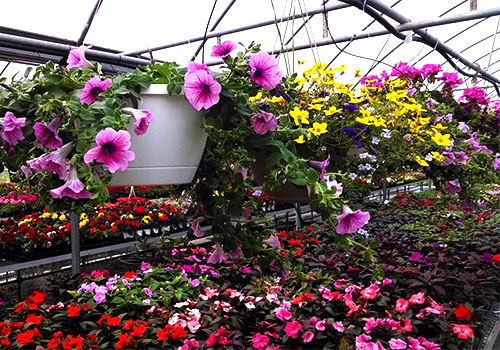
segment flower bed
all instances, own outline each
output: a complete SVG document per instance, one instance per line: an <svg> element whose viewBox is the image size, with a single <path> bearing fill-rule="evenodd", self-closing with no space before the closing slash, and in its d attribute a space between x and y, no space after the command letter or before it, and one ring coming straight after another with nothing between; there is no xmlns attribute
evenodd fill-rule
<svg viewBox="0 0 500 350"><path fill-rule="evenodd" d="M300 231L272 233L258 254L246 260L238 249L228 256L217 247L169 248L160 265L142 264L140 270L111 276L105 271L96 271L88 275L61 299L48 303L46 294L35 292L11 310L0 325L0 343L7 348L42 346L47 349L98 348L247 349L460 349L469 348L474 335L478 340L486 306L498 297L498 284L500 256L497 245L484 246L472 243L478 239L491 240L499 221L497 214L480 220L497 202L488 203L490 207L472 210L455 203L445 206L440 198L421 198L402 196L389 207L374 211L370 224L364 227L370 234L362 231L350 237L360 243L370 242L378 257L377 261L368 261L359 246L343 247L346 235L336 235L327 227L309 227ZM453 209L448 219L463 212L462 229L455 232L471 239L469 244L450 236L452 229L442 231L442 214L448 212ZM417 226L426 222L435 229L423 228L420 235ZM417 208L423 212L418 217L412 215Z"/></svg>

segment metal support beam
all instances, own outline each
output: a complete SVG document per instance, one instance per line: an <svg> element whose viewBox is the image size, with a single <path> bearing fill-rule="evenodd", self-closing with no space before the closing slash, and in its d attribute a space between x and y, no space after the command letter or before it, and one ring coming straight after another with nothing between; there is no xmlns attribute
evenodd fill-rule
<svg viewBox="0 0 500 350"><path fill-rule="evenodd" d="M89 30L94 18L100 7L103 1L104 0L97 0L97 1L91 13L77 42L77 46L78 46L82 45Z"/></svg>
<svg viewBox="0 0 500 350"><path fill-rule="evenodd" d="M71 254L72 274L80 273L80 241L79 222L79 218L77 212L72 212L71 215Z"/></svg>
<svg viewBox="0 0 500 350"><path fill-rule="evenodd" d="M202 36L173 43L155 47L150 49L134 51L135 52L124 53L124 55L132 56L141 54L146 53L150 51L156 51L188 44L195 42L202 41L206 39L212 38L253 29L275 24L277 20L273 19L274 20L270 20L257 23L228 30L210 33L206 37ZM312 14L324 13L349 7L349 5L345 4L336 4L314 10L307 13L296 14L289 16L283 17L278 21L282 22L289 21L298 18L306 17Z"/></svg>

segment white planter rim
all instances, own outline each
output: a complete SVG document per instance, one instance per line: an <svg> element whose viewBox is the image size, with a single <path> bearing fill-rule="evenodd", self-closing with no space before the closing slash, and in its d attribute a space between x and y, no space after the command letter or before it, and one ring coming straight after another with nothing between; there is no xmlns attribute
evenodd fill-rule
<svg viewBox="0 0 500 350"><path fill-rule="evenodd" d="M168 95L168 96L173 97L184 96L184 91L183 91L178 95L169 95L168 92L168 84L151 84L150 86L141 92L141 94L146 95Z"/></svg>

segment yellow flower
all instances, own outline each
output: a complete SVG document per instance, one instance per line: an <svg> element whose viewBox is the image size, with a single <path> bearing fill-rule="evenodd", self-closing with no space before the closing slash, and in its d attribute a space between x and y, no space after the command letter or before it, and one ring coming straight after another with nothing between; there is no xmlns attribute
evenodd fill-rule
<svg viewBox="0 0 500 350"><path fill-rule="evenodd" d="M149 224L150 220L151 222L151 217L147 215L143 217L141 221L145 223L145 224Z"/></svg>
<svg viewBox="0 0 500 350"><path fill-rule="evenodd" d="M314 99L313 98L312 103L319 103L324 102L325 99L322 97L320 97L318 98Z"/></svg>
<svg viewBox="0 0 500 350"><path fill-rule="evenodd" d="M366 98L362 96L356 99L357 98L354 98L351 94L350 99L350 101L348 102L353 103L359 103L364 101L365 99Z"/></svg>
<svg viewBox="0 0 500 350"><path fill-rule="evenodd" d="M366 125L374 125L375 123L375 118L372 116L367 116L362 118L358 117L354 120L356 120L356 122Z"/></svg>
<svg viewBox="0 0 500 350"><path fill-rule="evenodd" d="M278 104L282 105L285 104L285 100L282 96L276 97L278 96L273 96L272 99L266 99L266 102L269 102Z"/></svg>
<svg viewBox="0 0 500 350"><path fill-rule="evenodd" d="M160 219L164 217L166 215L163 213L159 213L158 216Z"/></svg>
<svg viewBox="0 0 500 350"><path fill-rule="evenodd" d="M60 222L61 221L65 221L66 220L66 216L63 214L62 213L59 217Z"/></svg>
<svg viewBox="0 0 500 350"><path fill-rule="evenodd" d="M360 69L355 69L355 77L360 77L361 75L360 73L365 71Z"/></svg>
<svg viewBox="0 0 500 350"><path fill-rule="evenodd" d="M379 118L374 118L373 124L377 127L381 126L386 127L385 119L384 121L382 118L378 117Z"/></svg>
<svg viewBox="0 0 500 350"><path fill-rule="evenodd" d="M429 165L426 160L422 159L420 156L416 156L416 160L419 165L426 167L430 166Z"/></svg>
<svg viewBox="0 0 500 350"><path fill-rule="evenodd" d="M439 131L447 129L448 128L444 126L440 123L437 124L431 127L434 129L436 130L434 131Z"/></svg>
<svg viewBox="0 0 500 350"><path fill-rule="evenodd" d="M308 128L308 132L310 132L317 136L327 132L327 123L322 123L314 122L312 128Z"/></svg>
<svg viewBox="0 0 500 350"><path fill-rule="evenodd" d="M309 124L308 115L309 117L309 112L307 111L302 111L297 107L295 107L294 110L289 112L290 116L292 116L294 120L295 125L300 125L301 123L305 124Z"/></svg>
<svg viewBox="0 0 500 350"><path fill-rule="evenodd" d="M303 78L296 78L295 81L296 82L301 86L305 85L306 84L306 80Z"/></svg>
<svg viewBox="0 0 500 350"><path fill-rule="evenodd" d="M251 102L257 101L262 99L262 92L258 92L255 96L251 97L250 97L247 99Z"/></svg>
<svg viewBox="0 0 500 350"><path fill-rule="evenodd" d="M297 139L294 139L295 142L301 144L303 144L306 140L304 139L304 135L300 135Z"/></svg>
<svg viewBox="0 0 500 350"><path fill-rule="evenodd" d="M82 228L87 225L88 221L87 219L82 220L84 221L80 221L79 226L81 228Z"/></svg>
<svg viewBox="0 0 500 350"><path fill-rule="evenodd" d="M40 216L43 218L49 218L51 216L50 213L46 212L45 212Z"/></svg>
<svg viewBox="0 0 500 350"><path fill-rule="evenodd" d="M446 134L444 135L437 131L436 131L432 137L432 139L436 144L440 146L447 147L451 145L450 134Z"/></svg>
<svg viewBox="0 0 500 350"><path fill-rule="evenodd" d="M329 109L324 111L325 115L329 116L337 113L341 113L343 111L336 108L338 107L334 106L331 106Z"/></svg>
<svg viewBox="0 0 500 350"><path fill-rule="evenodd" d="M218 196L216 197L223 196L224 196L224 191L221 191L220 194L218 190L214 190L213 193L212 197L213 196Z"/></svg>
<svg viewBox="0 0 500 350"><path fill-rule="evenodd" d="M298 64L301 65L306 63L306 61L304 60L298 60Z"/></svg>
<svg viewBox="0 0 500 350"><path fill-rule="evenodd" d="M58 220L58 216L59 217L57 213L53 213L55 214L52 214L52 219L56 220L57 218Z"/></svg>
<svg viewBox="0 0 500 350"><path fill-rule="evenodd" d="M134 217L132 214L129 214L128 216L128 220L129 219L131 220L135 218Z"/></svg>
<svg viewBox="0 0 500 350"><path fill-rule="evenodd" d="M87 214L83 213L80 215L80 220L84 220L88 219L88 218Z"/></svg>
<svg viewBox="0 0 500 350"><path fill-rule="evenodd" d="M316 110L321 111L323 106L323 104L312 104L308 105L308 108L312 110Z"/></svg>
<svg viewBox="0 0 500 350"><path fill-rule="evenodd" d="M445 159L445 157L438 152L433 151L432 153L431 151L431 153L436 161L439 162L443 162Z"/></svg>

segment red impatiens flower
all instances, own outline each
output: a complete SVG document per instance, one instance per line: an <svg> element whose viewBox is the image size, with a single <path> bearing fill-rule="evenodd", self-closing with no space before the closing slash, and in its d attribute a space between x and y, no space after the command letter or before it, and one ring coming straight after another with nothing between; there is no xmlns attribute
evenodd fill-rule
<svg viewBox="0 0 500 350"><path fill-rule="evenodd" d="M126 273L125 271L124 277L128 279L130 279L134 277L135 275L135 271L127 271Z"/></svg>
<svg viewBox="0 0 500 350"><path fill-rule="evenodd" d="M132 336L142 338L145 332L146 332L146 328L145 326L141 324L141 325L133 327L133 331L129 334Z"/></svg>
<svg viewBox="0 0 500 350"><path fill-rule="evenodd" d="M459 339L467 339L473 337L473 329L469 326L467 325L453 324L453 333L455 333Z"/></svg>
<svg viewBox="0 0 500 350"><path fill-rule="evenodd" d="M407 311L409 304L410 303L406 300L401 298L397 300L396 303L395 309L397 312L404 313Z"/></svg>
<svg viewBox="0 0 500 350"><path fill-rule="evenodd" d="M455 309L454 313L456 318L461 321L465 321L467 322L471 319L471 315L472 316L470 311L465 305L461 304Z"/></svg>
<svg viewBox="0 0 500 350"><path fill-rule="evenodd" d="M75 338L73 335L70 334L65 337L67 338L63 340L61 344L64 350L71 350L69 349L81 350L83 349L82 344L84 340L82 336L78 334Z"/></svg>
<svg viewBox="0 0 500 350"><path fill-rule="evenodd" d="M208 346L213 346L218 343L218 344L223 345L231 344L233 342L227 339L227 337L228 337L234 332L232 332L228 330L223 326L222 326L218 329L216 334L210 334L209 338L206 340L205 345Z"/></svg>
<svg viewBox="0 0 500 350"><path fill-rule="evenodd" d="M497 263L500 262L500 254L494 254L496 255L492 255L492 261L497 262Z"/></svg>
<svg viewBox="0 0 500 350"><path fill-rule="evenodd" d="M70 317L79 317L81 312L82 308L81 306L75 306L74 303L70 305L68 305L67 310L67 316Z"/></svg>
<svg viewBox="0 0 500 350"><path fill-rule="evenodd" d="M107 321L107 325L110 326L120 326L121 322L121 318L119 316L115 317L108 316Z"/></svg>
<svg viewBox="0 0 500 350"><path fill-rule="evenodd" d="M16 334L16 339L18 346L22 346L27 345L34 342L35 335L36 336L42 337L37 328L31 330L21 333Z"/></svg>
<svg viewBox="0 0 500 350"><path fill-rule="evenodd" d="M132 340L127 332L119 336L119 340L115 345L116 348L118 349L122 349L130 344Z"/></svg>
<svg viewBox="0 0 500 350"><path fill-rule="evenodd" d="M28 323L32 323L38 326L40 325L45 318L42 316L38 316L34 314L29 314L27 317L25 322Z"/></svg>

